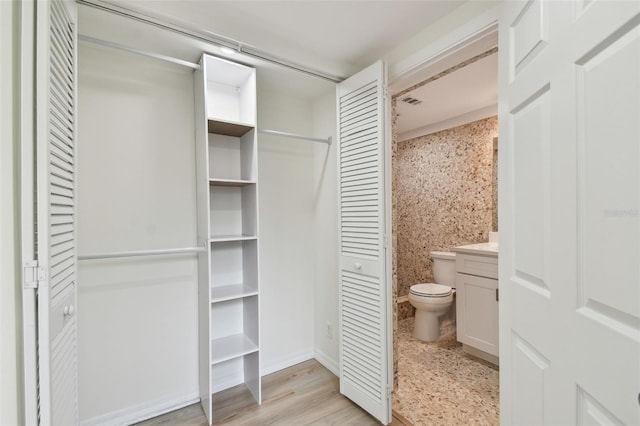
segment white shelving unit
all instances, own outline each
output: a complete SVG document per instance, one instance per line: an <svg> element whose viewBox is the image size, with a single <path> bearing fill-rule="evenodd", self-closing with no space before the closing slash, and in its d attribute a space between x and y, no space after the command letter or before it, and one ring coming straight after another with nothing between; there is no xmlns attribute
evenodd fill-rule
<svg viewBox="0 0 640 426"><path fill-rule="evenodd" d="M213 417L212 394L243 382L255 398L257 403L261 402L259 313L258 218L258 202L256 123L256 69L204 54L195 75L198 193L198 233L199 243L208 247L207 252L199 255L199 345L200 391L201 403L210 425Z"/></svg>

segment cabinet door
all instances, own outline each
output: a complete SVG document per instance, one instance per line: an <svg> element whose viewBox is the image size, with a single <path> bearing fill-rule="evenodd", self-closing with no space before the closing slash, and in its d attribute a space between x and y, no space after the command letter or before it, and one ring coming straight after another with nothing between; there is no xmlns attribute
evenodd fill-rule
<svg viewBox="0 0 640 426"><path fill-rule="evenodd" d="M456 282L457 288L456 302L457 316L457 339L463 343L496 356L498 355L498 299L497 295L498 281L493 279L458 273Z"/></svg>

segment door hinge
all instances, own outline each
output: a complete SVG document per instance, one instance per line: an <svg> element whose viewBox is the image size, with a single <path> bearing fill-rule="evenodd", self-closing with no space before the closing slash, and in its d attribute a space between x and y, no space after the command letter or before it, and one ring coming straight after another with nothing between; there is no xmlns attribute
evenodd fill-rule
<svg viewBox="0 0 640 426"><path fill-rule="evenodd" d="M38 261L33 260L24 262L23 267L23 289L37 289L40 281L44 281L46 278L46 272L45 268L39 265Z"/></svg>
<svg viewBox="0 0 640 426"><path fill-rule="evenodd" d="M383 246L385 249L388 248L388 243L389 239L387 235L384 235L383 240Z"/></svg>
<svg viewBox="0 0 640 426"><path fill-rule="evenodd" d="M388 400L390 400L392 396L392 386L390 385L386 385L386 395Z"/></svg>
<svg viewBox="0 0 640 426"><path fill-rule="evenodd" d="M499 300L499 290L497 287L495 290L496 302L500 301Z"/></svg>

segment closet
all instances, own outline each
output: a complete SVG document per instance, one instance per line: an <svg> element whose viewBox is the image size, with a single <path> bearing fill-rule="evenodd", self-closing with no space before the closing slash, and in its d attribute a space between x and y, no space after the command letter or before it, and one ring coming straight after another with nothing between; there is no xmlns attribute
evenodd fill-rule
<svg viewBox="0 0 640 426"><path fill-rule="evenodd" d="M196 145L198 239L208 249L198 258L199 292L199 342L200 390L201 404L210 422L212 418L211 394L243 382L259 404L261 399L259 342L258 215L256 119L256 69L204 54L194 78Z"/></svg>
<svg viewBox="0 0 640 426"><path fill-rule="evenodd" d="M261 377L316 357L338 372L337 321L335 178L335 146L326 143L335 133L335 84L286 68L269 66L241 55L224 59L218 48L116 15L81 6L83 27L80 45L79 89L82 112L79 133L83 135L79 163L80 198L79 207L79 314L81 326L78 333L80 422L84 424L131 424L186 405L199 403L210 421L222 411L216 395L239 384L243 394L257 405L261 399ZM93 254L128 254L117 259Z"/></svg>

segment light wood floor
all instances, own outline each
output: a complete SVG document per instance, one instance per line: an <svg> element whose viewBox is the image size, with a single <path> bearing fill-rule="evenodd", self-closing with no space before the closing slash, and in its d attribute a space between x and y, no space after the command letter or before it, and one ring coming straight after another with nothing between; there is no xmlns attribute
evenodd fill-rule
<svg viewBox="0 0 640 426"><path fill-rule="evenodd" d="M316 361L310 360L264 377L262 384L262 404L258 406L244 386L239 386L214 395L213 402L215 408L213 424L218 425L345 425L380 425L378 421L349 400L340 394L338 378ZM145 426L156 425L176 425L203 426L208 424L198 403L138 424ZM409 422L394 413L392 426L413 426Z"/></svg>

